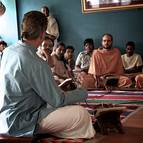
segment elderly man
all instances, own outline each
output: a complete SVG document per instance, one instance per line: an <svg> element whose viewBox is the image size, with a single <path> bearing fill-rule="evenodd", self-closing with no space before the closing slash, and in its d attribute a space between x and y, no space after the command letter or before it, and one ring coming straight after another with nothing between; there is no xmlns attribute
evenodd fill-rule
<svg viewBox="0 0 143 143"><path fill-rule="evenodd" d="M49 13L49 8L47 6L43 6L41 9L41 11L47 18L48 23L47 26L46 32L48 33L50 38L54 40L54 49L57 45L57 41L59 37L59 27L57 21L54 16L53 16L49 14L50 12Z"/></svg>
<svg viewBox="0 0 143 143"><path fill-rule="evenodd" d="M4 51L2 60L1 64L0 75L0 90L1 94L0 99L1 99L0 108L0 133L4 133L15 136L32 136L33 134L38 132L43 133L50 133L56 136L66 138L92 138L95 133L90 116L86 109L80 106L70 104L85 100L87 96L86 90L80 88L67 92L62 91L57 85L54 79L50 68L46 61L40 58L36 53L38 48L44 40L46 32L47 24L47 19L44 14L38 11L30 11L24 15L22 23L22 31L21 40L15 44L10 46Z"/></svg>

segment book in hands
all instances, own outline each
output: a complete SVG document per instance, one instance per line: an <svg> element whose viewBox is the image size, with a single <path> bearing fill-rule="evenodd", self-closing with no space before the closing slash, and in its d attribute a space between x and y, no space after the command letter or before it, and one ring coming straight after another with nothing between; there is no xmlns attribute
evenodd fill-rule
<svg viewBox="0 0 143 143"><path fill-rule="evenodd" d="M64 88L65 87L73 82L72 78L67 78L69 79L66 79L61 83L58 85L60 88Z"/></svg>

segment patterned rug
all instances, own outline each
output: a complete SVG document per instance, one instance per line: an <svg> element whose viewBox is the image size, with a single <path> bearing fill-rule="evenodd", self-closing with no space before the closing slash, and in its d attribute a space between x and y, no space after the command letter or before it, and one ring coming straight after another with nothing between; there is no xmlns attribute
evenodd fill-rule
<svg viewBox="0 0 143 143"><path fill-rule="evenodd" d="M107 91L88 91L88 97L86 101L85 102L77 103L79 104L87 109L91 115L94 123L96 120L92 114L95 109L99 106L103 105L104 106L112 104L113 106L117 106L126 107L126 108L121 115L121 120L123 123L126 119L127 118L136 112L136 111L143 103L143 91L112 91L111 93L107 93ZM73 140L67 139L61 139L53 137L47 139L45 139L41 142L46 143L82 143L85 141L82 139L77 139Z"/></svg>
<svg viewBox="0 0 143 143"><path fill-rule="evenodd" d="M40 141L40 143L82 143L85 141L82 139L74 139L76 140L68 139L61 139L53 137L54 138L50 137L52 138L45 139Z"/></svg>
<svg viewBox="0 0 143 143"><path fill-rule="evenodd" d="M117 104L143 104L143 91L113 91L110 93L108 93L108 92L104 90L105 91L101 90L95 90L93 91L88 91L88 97L87 102L90 103L94 104L95 103L104 103L102 102Z"/></svg>
<svg viewBox="0 0 143 143"><path fill-rule="evenodd" d="M97 142L101 140L103 137L102 135L98 134L97 134L93 140L91 138L91 140L75 139L76 140L68 139L64 139L53 137L52 136L47 138L48 139L44 139L39 142L44 143L89 143L91 141L92 143L96 140ZM121 120L124 121L126 119L132 114L136 112L136 110L138 110L139 105L135 105L129 104L124 105L120 104L120 106L125 106L128 108L122 113L121 118ZM83 101L83 106L89 110L89 112L92 110L96 109L95 108L95 106L94 107L92 103L92 106L93 108L90 107L90 108L85 105ZM31 139L29 140L23 140L19 143L31 143ZM18 143L18 141L16 140L12 140L11 138L11 142L9 139L8 142L9 143ZM4 142L0 140L1 143L2 143ZM5 143L7 143L6 141Z"/></svg>

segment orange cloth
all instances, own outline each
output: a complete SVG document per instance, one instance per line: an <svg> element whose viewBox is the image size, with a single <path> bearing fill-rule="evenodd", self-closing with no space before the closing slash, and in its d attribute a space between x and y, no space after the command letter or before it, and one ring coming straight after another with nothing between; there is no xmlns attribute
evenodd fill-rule
<svg viewBox="0 0 143 143"><path fill-rule="evenodd" d="M100 76L107 75L115 75L119 77L118 87L130 87L132 83L130 79L128 77L124 76L123 75L123 66L121 56L119 49L115 48L113 48L109 50L108 51L104 49L98 49L94 50L93 55L92 55L89 69L88 73L89 73L88 75L84 75L80 74L80 81L81 85L82 85L87 88L96 87L95 80L96 79L92 80L91 79L93 76L90 75ZM93 83L94 81L94 85Z"/></svg>
<svg viewBox="0 0 143 143"><path fill-rule="evenodd" d="M80 72L77 77L77 80L82 86L83 87L87 89L91 89L95 88L95 80L93 76L93 75L85 73L86 72Z"/></svg>
<svg viewBox="0 0 143 143"><path fill-rule="evenodd" d="M108 74L112 74L119 75L123 74L123 66L121 58L121 55L119 49L115 48L113 48L109 50L108 51L104 49L100 49L94 50L91 60L91 61L88 73L99 76Z"/></svg>
<svg viewBox="0 0 143 143"><path fill-rule="evenodd" d="M143 88L143 74L139 74L135 77L136 87L140 89Z"/></svg>

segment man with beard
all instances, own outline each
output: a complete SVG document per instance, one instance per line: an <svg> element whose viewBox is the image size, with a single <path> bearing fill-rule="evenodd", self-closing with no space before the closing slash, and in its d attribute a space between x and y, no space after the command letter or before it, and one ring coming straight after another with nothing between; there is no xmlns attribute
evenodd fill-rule
<svg viewBox="0 0 143 143"><path fill-rule="evenodd" d="M95 50L94 50L92 55L89 69L88 73L91 75L92 75L95 85L95 87L101 87L105 86L104 83L105 80L103 80L109 76L116 77L118 80L117 86L120 87L130 87L132 83L130 79L127 77L122 75L124 74L123 66L121 58L121 55L119 49L115 48L112 47L113 38L111 34L110 34L107 33L102 36L102 46L99 48ZM90 87L91 82L93 85L93 81L81 81L84 87Z"/></svg>
<svg viewBox="0 0 143 143"><path fill-rule="evenodd" d="M46 32L46 35L43 42L42 43L38 48L37 52L36 52L38 56L44 60L45 62L46 60L50 67L54 66L53 65L53 60L51 56L53 50L54 42L49 36Z"/></svg>
<svg viewBox="0 0 143 143"><path fill-rule="evenodd" d="M124 72L122 63L121 56L119 49L115 48L112 47L113 38L111 34L109 34L107 33L102 36L102 47L94 51L93 56L92 54L91 62L88 73L89 73L95 76L94 77L98 78L97 79L103 76L106 77L104 76L112 75L117 77L119 81L118 82L118 87L129 87L131 85L131 81L128 78L128 77L123 76Z"/></svg>

